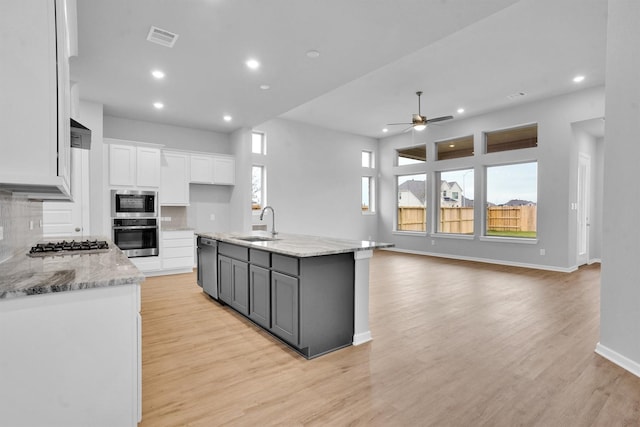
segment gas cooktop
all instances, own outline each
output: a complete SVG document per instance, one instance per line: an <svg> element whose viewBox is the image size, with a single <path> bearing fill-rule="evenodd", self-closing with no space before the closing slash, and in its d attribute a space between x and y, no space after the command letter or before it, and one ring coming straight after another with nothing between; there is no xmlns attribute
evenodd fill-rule
<svg viewBox="0 0 640 427"><path fill-rule="evenodd" d="M73 253L100 253L109 251L109 246L106 241L94 240L89 240L77 241L73 240L69 241L63 240L63 241L39 243L32 247L27 255L33 257L57 255L61 255Z"/></svg>

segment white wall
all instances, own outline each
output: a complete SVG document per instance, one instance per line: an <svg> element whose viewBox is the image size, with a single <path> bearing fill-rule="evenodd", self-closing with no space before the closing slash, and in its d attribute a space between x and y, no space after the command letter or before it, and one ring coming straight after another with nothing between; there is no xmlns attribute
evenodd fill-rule
<svg viewBox="0 0 640 427"><path fill-rule="evenodd" d="M640 205L637 187L640 152L640 85L637 80L640 75L640 34L640 2L633 0L609 0L607 40L606 115L604 180L603 235L601 290L601 315L599 352L640 377L640 248L637 224ZM625 209L620 209L621 200L625 205Z"/></svg>
<svg viewBox="0 0 640 427"><path fill-rule="evenodd" d="M240 231L247 232L251 231L251 129L242 128L231 134L231 151L234 155L236 160L236 179L233 194L231 195L230 204L231 215L230 222L230 231Z"/></svg>
<svg viewBox="0 0 640 427"><path fill-rule="evenodd" d="M483 115L432 126L418 136L408 133L383 139L380 146L380 215L378 239L394 243L401 249L459 258L474 259L568 271L576 267L576 211L570 208L577 198L577 147L570 123L604 116L604 87L596 87ZM395 174L426 172L428 181L428 200L433 200L436 171L471 167L475 168L475 222L476 237L471 239L450 238L432 233L428 236L412 236L393 232L395 217ZM538 236L536 244L512 243L481 240L478 236L483 226L477 219L483 217L484 195L483 187L484 167L491 164L522 162L538 160ZM427 142L427 159L435 159L435 141L474 134L475 153L483 153L483 132L512 127L529 123L538 123L538 147L490 154L477 154L470 158L430 161L423 165L393 167L396 149L416 145L420 142ZM432 205L429 220L433 221L435 209ZM545 249L546 255L540 255L540 249ZM427 224L430 230L434 229L433 224Z"/></svg>
<svg viewBox="0 0 640 427"><path fill-rule="evenodd" d="M377 140L371 138L340 132L287 120L275 119L256 127L255 130L265 132L267 141L267 155L265 161L267 172L267 203L276 210L276 228L282 232L316 235L352 239L364 239L375 238L377 229L377 215L363 215L361 209L361 151L366 150L374 152L377 158ZM268 228L271 231L271 219L267 218ZM246 196L249 207L250 196Z"/></svg>
<svg viewBox="0 0 640 427"><path fill-rule="evenodd" d="M173 148L184 150L230 154L231 151L228 134L191 128L141 121L105 115L104 120L104 137L160 144Z"/></svg>

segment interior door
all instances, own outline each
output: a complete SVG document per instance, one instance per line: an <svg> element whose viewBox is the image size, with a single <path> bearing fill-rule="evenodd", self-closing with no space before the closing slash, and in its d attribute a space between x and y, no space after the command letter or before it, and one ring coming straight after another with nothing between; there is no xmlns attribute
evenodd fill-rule
<svg viewBox="0 0 640 427"><path fill-rule="evenodd" d="M43 237L48 238L60 236L77 238L81 238L89 233L89 173L88 169L89 159L89 150L75 148L71 148L71 190L73 198L73 202L43 202Z"/></svg>
<svg viewBox="0 0 640 427"><path fill-rule="evenodd" d="M590 214L589 210L590 174L590 170L591 158L587 154L579 153L577 200L577 264L582 265L587 264L589 260L589 226Z"/></svg>

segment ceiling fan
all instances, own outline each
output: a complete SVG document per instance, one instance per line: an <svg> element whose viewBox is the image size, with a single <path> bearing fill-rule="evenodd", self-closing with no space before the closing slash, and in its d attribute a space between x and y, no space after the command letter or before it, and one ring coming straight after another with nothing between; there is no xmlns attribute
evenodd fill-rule
<svg viewBox="0 0 640 427"><path fill-rule="evenodd" d="M446 120L453 119L453 116L445 116L429 119L425 116L421 116L420 102L420 98L423 92L421 91L417 91L416 94L418 97L418 114L412 114L412 123L390 123L386 125L411 125L406 129L402 131L405 132L411 129L414 129L418 131L422 131L426 128L427 124Z"/></svg>

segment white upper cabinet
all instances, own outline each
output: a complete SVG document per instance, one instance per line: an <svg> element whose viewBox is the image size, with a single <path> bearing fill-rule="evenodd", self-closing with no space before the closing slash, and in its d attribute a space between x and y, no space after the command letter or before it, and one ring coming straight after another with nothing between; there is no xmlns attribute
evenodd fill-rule
<svg viewBox="0 0 640 427"><path fill-rule="evenodd" d="M190 154L190 182L194 183L213 184L214 177L213 170L213 155Z"/></svg>
<svg viewBox="0 0 640 427"><path fill-rule="evenodd" d="M0 56L4 64L0 69L0 143L0 188L14 192L30 194L33 198L52 199L70 199L70 97L69 62L68 17L74 18L75 13L65 13L75 2L32 0L0 1Z"/></svg>
<svg viewBox="0 0 640 427"><path fill-rule="evenodd" d="M235 159L231 157L221 156L215 156L213 166L214 184L233 185L235 184Z"/></svg>
<svg viewBox="0 0 640 427"><path fill-rule="evenodd" d="M162 154L161 183L159 194L160 205L169 205L182 206L189 205L189 195L190 157L188 153L167 151L163 150Z"/></svg>
<svg viewBox="0 0 640 427"><path fill-rule="evenodd" d="M109 146L109 180L110 186L116 187L120 186L125 187L158 188L160 185L160 176L161 152L159 148L144 146L140 146L110 143Z"/></svg>
<svg viewBox="0 0 640 427"><path fill-rule="evenodd" d="M161 168L159 167L161 164L161 154L160 149L148 147L137 147L136 176L136 181L138 186L151 187L158 187L161 182Z"/></svg>
<svg viewBox="0 0 640 427"><path fill-rule="evenodd" d="M190 158L191 171L190 176L190 182L195 183L206 184L235 185L235 160L232 156L217 155L195 154L191 153Z"/></svg>

